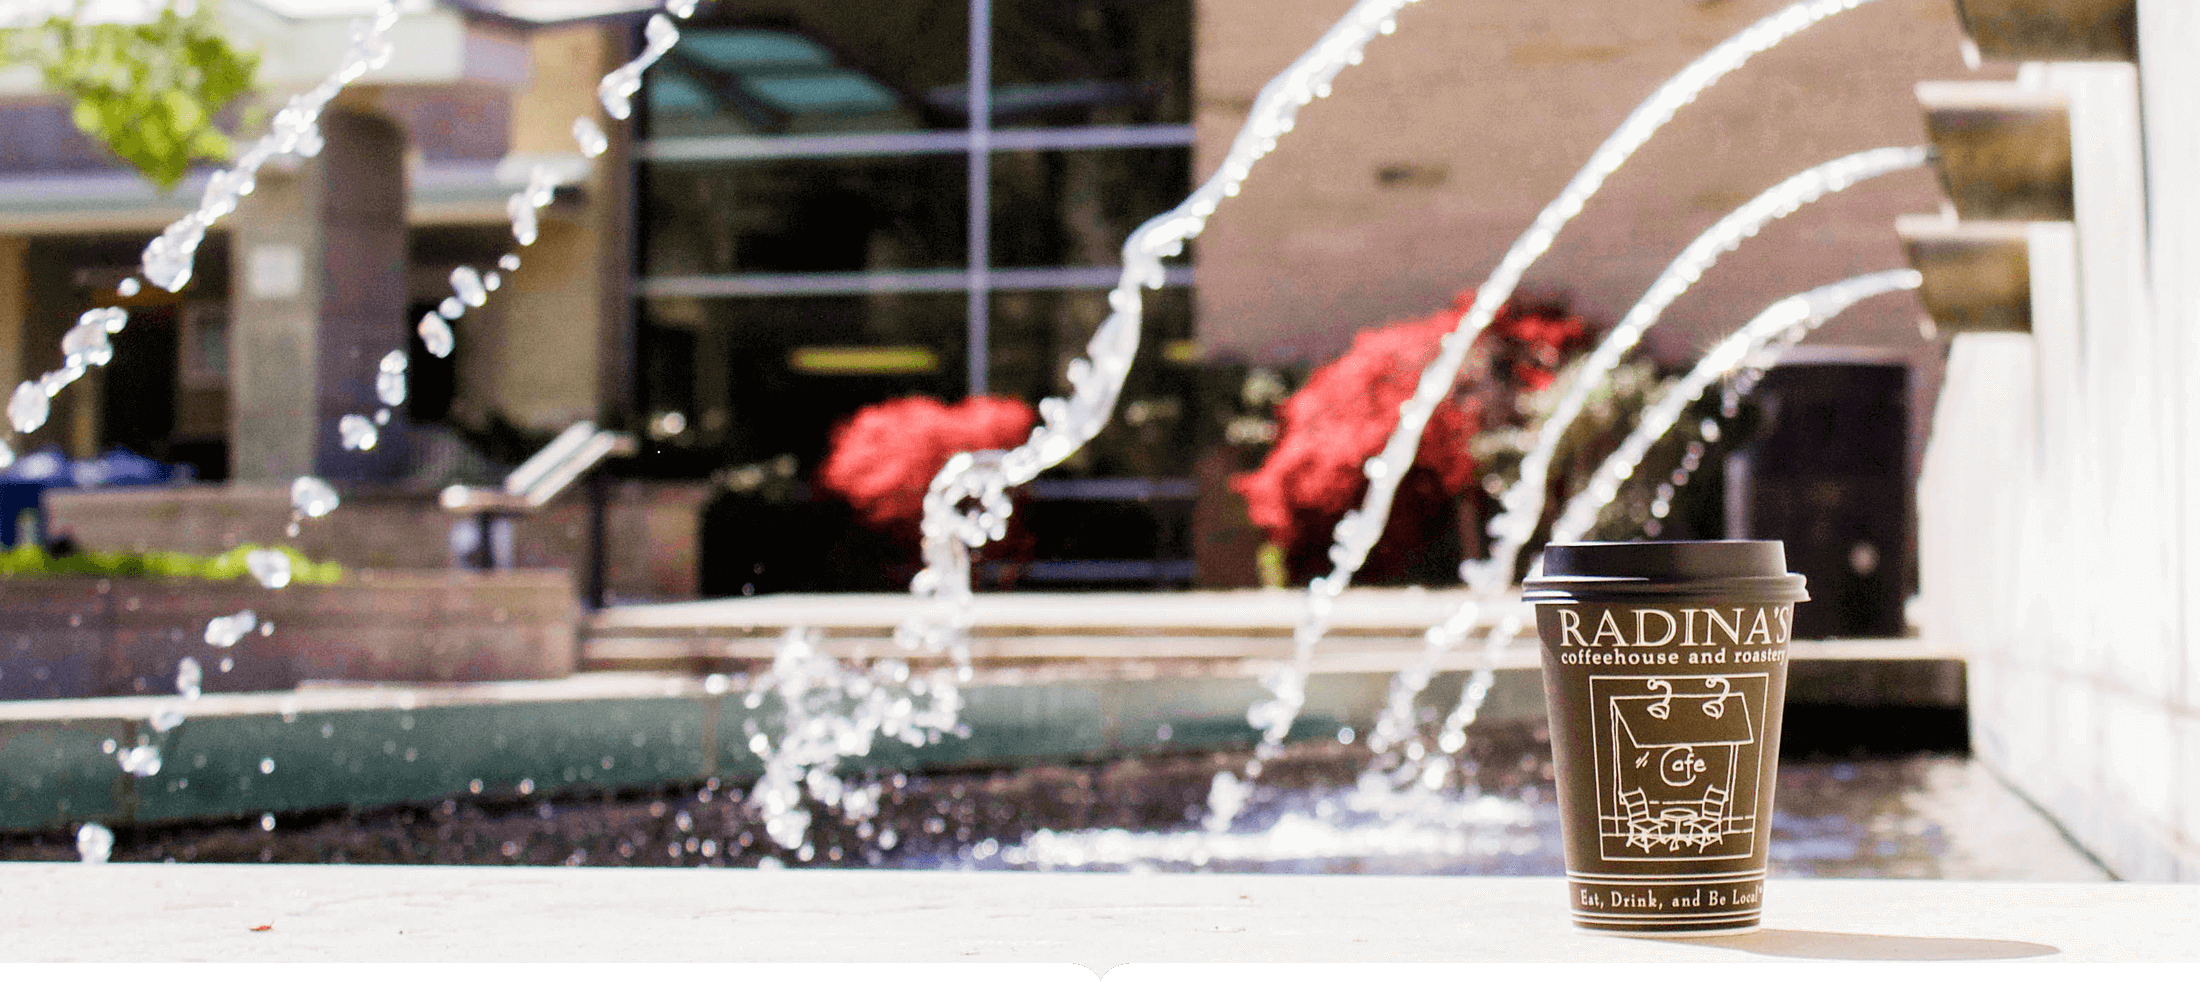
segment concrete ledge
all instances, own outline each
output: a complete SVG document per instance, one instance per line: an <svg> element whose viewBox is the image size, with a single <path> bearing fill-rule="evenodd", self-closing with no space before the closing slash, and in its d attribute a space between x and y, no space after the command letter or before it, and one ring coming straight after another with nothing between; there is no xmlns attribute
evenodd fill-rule
<svg viewBox="0 0 2200 982"><path fill-rule="evenodd" d="M1165 593L981 593L973 604L972 657L979 666L1067 669L1086 677L1145 677L1191 673L1252 674L1292 659L1292 637L1305 599L1297 590L1242 590ZM619 671L739 671L770 662L777 639L791 627L804 627L877 657L908 657L889 642L895 628L927 602L898 594L795 594L614 607L588 616L581 628L583 669ZM1397 671L1419 661L1425 630L1454 613L1466 590L1350 589L1337 601L1333 628L1317 652L1317 662L1330 671ZM1913 639L1796 640L1791 648L1796 660L1961 661L1958 653ZM1496 655L1498 668L1540 669L1540 649L1532 631ZM1478 636L1457 648L1440 667L1446 670L1479 667L1488 656ZM1521 607L1516 594L1503 601L1499 616Z"/></svg>
<svg viewBox="0 0 2200 982"><path fill-rule="evenodd" d="M2184 961L2200 958L2200 885L2034 884L1903 881L1775 880L1767 888L1765 930L1745 936L1687 941L1602 937L1569 927L1563 881L1551 878L1187 875L418 867L13 864L0 867L0 892L39 901L0 906L0 960L302 961L1006 961L1074 963L1100 973L1125 963L1325 961L1752 961L1794 959Z"/></svg>
<svg viewBox="0 0 2200 982"><path fill-rule="evenodd" d="M570 674L576 662L575 627L582 613L569 578L560 570L507 570L488 573L452 570L357 571L330 585L295 584L272 591L247 578L231 581L75 577L0 579L0 699L59 698L173 693L178 661L190 655L202 663L206 692L285 690L309 679L440 682L554 678ZM228 649L211 648L202 641L208 620L244 610L277 629L268 634L250 633Z"/></svg>

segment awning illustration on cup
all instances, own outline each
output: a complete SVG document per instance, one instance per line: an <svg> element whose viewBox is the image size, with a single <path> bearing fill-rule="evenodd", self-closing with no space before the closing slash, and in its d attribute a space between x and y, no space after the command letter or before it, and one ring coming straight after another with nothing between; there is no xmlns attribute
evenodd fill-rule
<svg viewBox="0 0 2200 982"><path fill-rule="evenodd" d="M1807 598L1802 576L1786 571L1783 545L1775 540L1554 544L1545 551L1541 573L1526 580L1526 599L1536 604L1574 920L1585 929L1637 933L1730 933L1754 929L1759 921L1793 605Z"/></svg>

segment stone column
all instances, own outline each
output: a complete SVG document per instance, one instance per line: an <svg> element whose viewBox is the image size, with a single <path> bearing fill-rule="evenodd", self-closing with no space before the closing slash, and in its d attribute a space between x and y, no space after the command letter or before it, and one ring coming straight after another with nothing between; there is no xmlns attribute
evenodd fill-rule
<svg viewBox="0 0 2200 982"><path fill-rule="evenodd" d="M399 126L381 115L341 102L330 107L319 122L326 148L288 172L261 171L256 192L244 199L230 225L233 251L230 448L233 478L240 482L279 482L304 474L375 483L394 482L405 470L404 415L396 411L371 453L345 450L338 423L346 413L372 417L379 407L373 385L381 356L406 347L406 204L405 135Z"/></svg>
<svg viewBox="0 0 2200 982"><path fill-rule="evenodd" d="M14 236L0 236L0 383L12 391L16 382L25 377L24 362L25 336L30 304L25 259L29 244L26 239ZM7 433L11 440L15 437L11 427Z"/></svg>

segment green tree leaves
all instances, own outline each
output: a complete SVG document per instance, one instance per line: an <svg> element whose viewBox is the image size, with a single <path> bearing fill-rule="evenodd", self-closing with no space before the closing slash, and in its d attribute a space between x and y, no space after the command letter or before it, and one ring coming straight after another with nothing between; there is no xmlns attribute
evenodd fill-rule
<svg viewBox="0 0 2200 982"><path fill-rule="evenodd" d="M26 59L41 66L47 85L73 101L72 119L79 129L104 144L163 190L174 187L195 160L228 160L231 140L216 126L216 114L252 88L259 58L236 49L221 35L212 15L202 8L185 17L169 6L146 24L78 24L70 16L52 16L40 26L11 32L9 60Z"/></svg>

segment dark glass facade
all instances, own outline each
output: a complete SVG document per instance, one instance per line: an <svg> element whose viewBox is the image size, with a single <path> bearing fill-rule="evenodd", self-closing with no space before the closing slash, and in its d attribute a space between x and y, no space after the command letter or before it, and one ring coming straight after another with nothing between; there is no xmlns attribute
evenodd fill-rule
<svg viewBox="0 0 2200 982"><path fill-rule="evenodd" d="M791 454L807 475L822 458L831 429L862 406L913 393L954 400L976 389L1035 401L1063 390L1062 370L1104 319L1124 239L1139 223L1179 202L1190 190L1190 0L1073 0L1042 4L996 4L990 14L991 102L983 182L972 182L970 1L725 0L702 6L675 48L646 76L640 104L638 394L659 468L694 475ZM1190 336L1190 269L1176 266L1169 288L1147 295L1147 351L1124 402L1162 398L1183 384L1165 355ZM1086 472L1140 465L1181 472L1187 457L1097 446L1072 466ZM1137 427L1111 427L1106 442L1138 446ZM986 269L983 303L972 303L972 268Z"/></svg>

